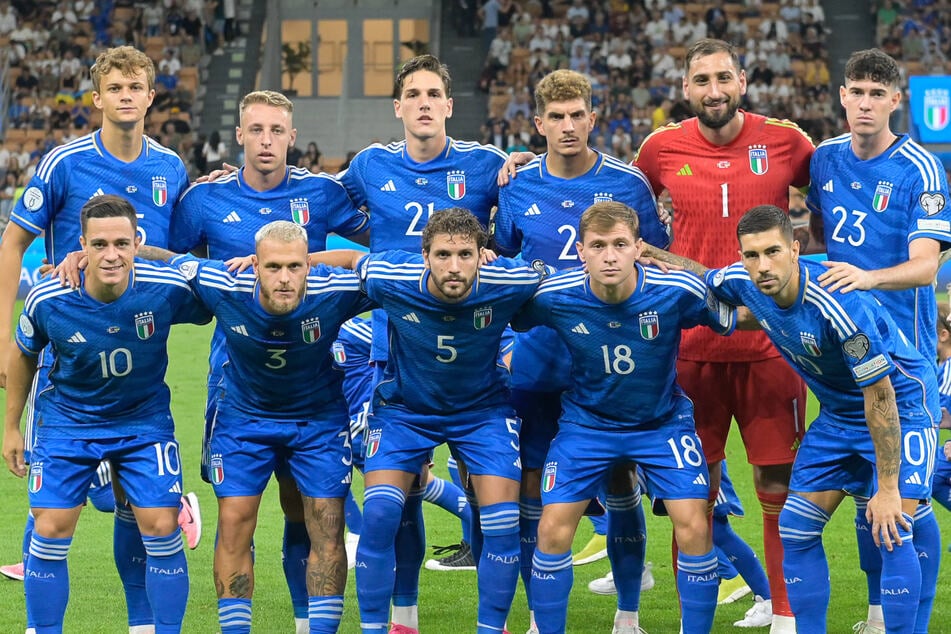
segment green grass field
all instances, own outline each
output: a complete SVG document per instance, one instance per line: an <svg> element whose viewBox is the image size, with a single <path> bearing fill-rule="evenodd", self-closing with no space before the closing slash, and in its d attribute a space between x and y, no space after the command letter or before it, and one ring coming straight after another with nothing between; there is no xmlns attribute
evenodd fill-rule
<svg viewBox="0 0 951 634"><path fill-rule="evenodd" d="M179 327L172 336L168 381L173 397L172 404L183 454L185 486L201 497L205 534L199 548L188 553L192 584L184 632L217 632L216 598L211 578L216 509L212 488L201 481L198 474L208 342L212 328ZM120 634L126 632L124 598L112 558L112 517L89 508L84 510L70 555L71 598L66 618L65 632ZM265 495L256 536L256 577L254 601L254 632L281 634L293 632L292 613L280 565L280 547L283 522L273 484ZM865 579L858 567L852 524L853 505L847 500L827 528L825 541L831 569L833 593L829 617L829 632L850 632L853 623L865 617ZM439 572L422 570L420 620L423 634L442 634L473 631L476 611L476 578L473 572ZM648 517L648 555L658 584L641 598L641 625L652 634L676 634L680 623L670 560L670 528L666 518ZM589 594L586 583L608 571L607 560L575 569L575 583L569 613L569 633L611 632L615 598ZM0 524L0 561L7 564L19 560L23 525L27 510L26 483L7 473L0 477L0 497L5 503ZM732 525L761 555L760 516L751 483L751 475L737 433L733 433L729 449L731 474L749 515ZM0 632L23 632L25 622L22 583L0 580ZM459 541L459 522L442 510L429 504L425 506L428 544L451 544ZM943 631L951 615L948 599L951 575L943 564L932 630ZM751 604L746 600L718 609L714 632L738 631L731 627ZM508 623L513 634L525 632L529 624L524 592L519 588ZM352 572L348 581L343 633L360 632ZM575 545L583 545L592 533L586 520L579 530ZM951 523L943 508L936 511L945 534L951 536ZM447 478L444 449L438 455L436 473ZM362 489L358 476L355 489Z"/></svg>

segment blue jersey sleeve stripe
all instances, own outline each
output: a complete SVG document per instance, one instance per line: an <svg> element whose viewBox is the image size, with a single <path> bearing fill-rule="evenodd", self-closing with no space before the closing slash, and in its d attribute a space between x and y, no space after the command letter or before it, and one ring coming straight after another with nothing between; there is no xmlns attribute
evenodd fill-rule
<svg viewBox="0 0 951 634"><path fill-rule="evenodd" d="M18 348L26 355L30 357L35 358L39 356L41 350L33 350L25 345L20 339L20 337L16 337L15 340Z"/></svg>
<svg viewBox="0 0 951 634"><path fill-rule="evenodd" d="M845 310L829 293L810 282L805 291L804 300L817 306L822 314L832 325L843 340L856 333L858 329Z"/></svg>
<svg viewBox="0 0 951 634"><path fill-rule="evenodd" d="M659 286L674 287L681 288L701 299L706 298L706 289L701 285L695 284L690 280L681 276L675 277L663 277L645 276L645 283Z"/></svg>
<svg viewBox="0 0 951 634"><path fill-rule="evenodd" d="M909 160L918 170L921 176L922 186L925 191L934 191L940 188L940 181L937 162L936 158L918 145L909 140L899 148L899 152Z"/></svg>
<svg viewBox="0 0 951 634"><path fill-rule="evenodd" d="M166 276L152 275L148 273L136 274L136 284L161 284L177 286L186 289L190 290L190 287L186 281L182 278L175 278Z"/></svg>
<svg viewBox="0 0 951 634"><path fill-rule="evenodd" d="M56 297L74 292L79 290L61 286L58 279L33 287L24 304L24 310L32 319L39 303Z"/></svg>
<svg viewBox="0 0 951 634"><path fill-rule="evenodd" d="M822 147L838 145L851 142L851 133L846 133L835 137L834 137L820 143L817 149Z"/></svg>
<svg viewBox="0 0 951 634"><path fill-rule="evenodd" d="M541 285L535 294L536 297L549 292L556 292L575 287L584 285L585 281L586 275L579 276L573 276L561 277L555 280L547 281Z"/></svg>
<svg viewBox="0 0 951 634"><path fill-rule="evenodd" d="M37 235L43 232L43 228L29 221L16 213L11 213L10 220L14 222L26 230Z"/></svg>
<svg viewBox="0 0 951 634"><path fill-rule="evenodd" d="M352 320L349 320L341 326L341 330L368 344L372 344L372 326L367 323L358 323Z"/></svg>
<svg viewBox="0 0 951 634"><path fill-rule="evenodd" d="M48 153L37 167L36 176L45 182L49 181L51 173L58 163L67 157L78 152L83 152L95 148L91 135L87 135L70 143L55 148Z"/></svg>

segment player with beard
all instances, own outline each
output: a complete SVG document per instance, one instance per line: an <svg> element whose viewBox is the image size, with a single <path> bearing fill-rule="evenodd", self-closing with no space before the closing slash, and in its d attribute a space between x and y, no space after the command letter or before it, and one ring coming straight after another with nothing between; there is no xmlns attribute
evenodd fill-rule
<svg viewBox="0 0 951 634"><path fill-rule="evenodd" d="M802 187L809 183L809 161L813 151L811 140L795 124L738 109L748 83L733 46L720 40L702 39L693 44L686 53L683 92L696 117L660 128L645 139L635 158L635 164L647 175L656 195L667 189L673 204L673 240L669 250L712 266L726 266L736 259L734 236L741 214L755 205L771 204L788 211L789 186ZM679 381L696 406L696 425L711 472L710 501L715 501L719 484L719 463L725 458L725 445L732 419L736 418L753 469L756 492L763 510L765 558L773 605L765 602L737 626L769 625L767 607L773 609L772 632L794 631L784 584L778 518L787 494L791 467L804 430L806 390L802 380L784 362L763 333L742 332L725 339L699 328L684 333L678 364ZM645 255L663 258L648 246Z"/></svg>

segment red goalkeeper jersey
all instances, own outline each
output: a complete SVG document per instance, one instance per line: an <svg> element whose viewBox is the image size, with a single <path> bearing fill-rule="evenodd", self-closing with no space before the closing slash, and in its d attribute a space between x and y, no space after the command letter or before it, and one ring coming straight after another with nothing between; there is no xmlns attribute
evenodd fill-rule
<svg viewBox="0 0 951 634"><path fill-rule="evenodd" d="M739 260L736 230L740 217L753 206L769 204L788 210L789 186L801 187L809 184L809 163L814 148L808 136L795 123L745 112L742 131L731 143L720 146L712 144L703 137L694 118L660 128L646 138L637 153L634 163L648 178L656 195L667 189L673 202L673 240L670 250L711 267L723 267ZM719 337L708 329L697 328L684 332L679 358L696 361L754 361L779 356L765 335L759 332L738 332L729 337Z"/></svg>

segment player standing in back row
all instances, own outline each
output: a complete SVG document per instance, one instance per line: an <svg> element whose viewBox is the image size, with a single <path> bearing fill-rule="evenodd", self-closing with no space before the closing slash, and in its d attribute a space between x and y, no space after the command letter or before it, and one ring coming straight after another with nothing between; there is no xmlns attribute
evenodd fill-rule
<svg viewBox="0 0 951 634"><path fill-rule="evenodd" d="M635 157L635 164L647 175L656 195L667 189L673 201L673 240L670 250L712 266L726 266L736 258L735 233L738 221L744 211L759 204L772 204L788 211L789 186L802 187L809 183L809 162L813 149L811 141L795 124L740 110L739 105L748 83L732 45L719 40L703 39L690 46L685 58L683 93L696 117L661 128L646 138ZM803 382L779 355L762 333L739 333L723 339L701 328L684 332L678 363L678 381L696 405L696 425L711 472L711 501L715 499L719 483L719 462L725 458L725 445L732 418L736 418L754 474L755 491L763 509L765 558L773 604L772 632L794 631L784 585L778 519L787 494L791 467L804 430L806 390ZM648 247L644 255L658 255Z"/></svg>

